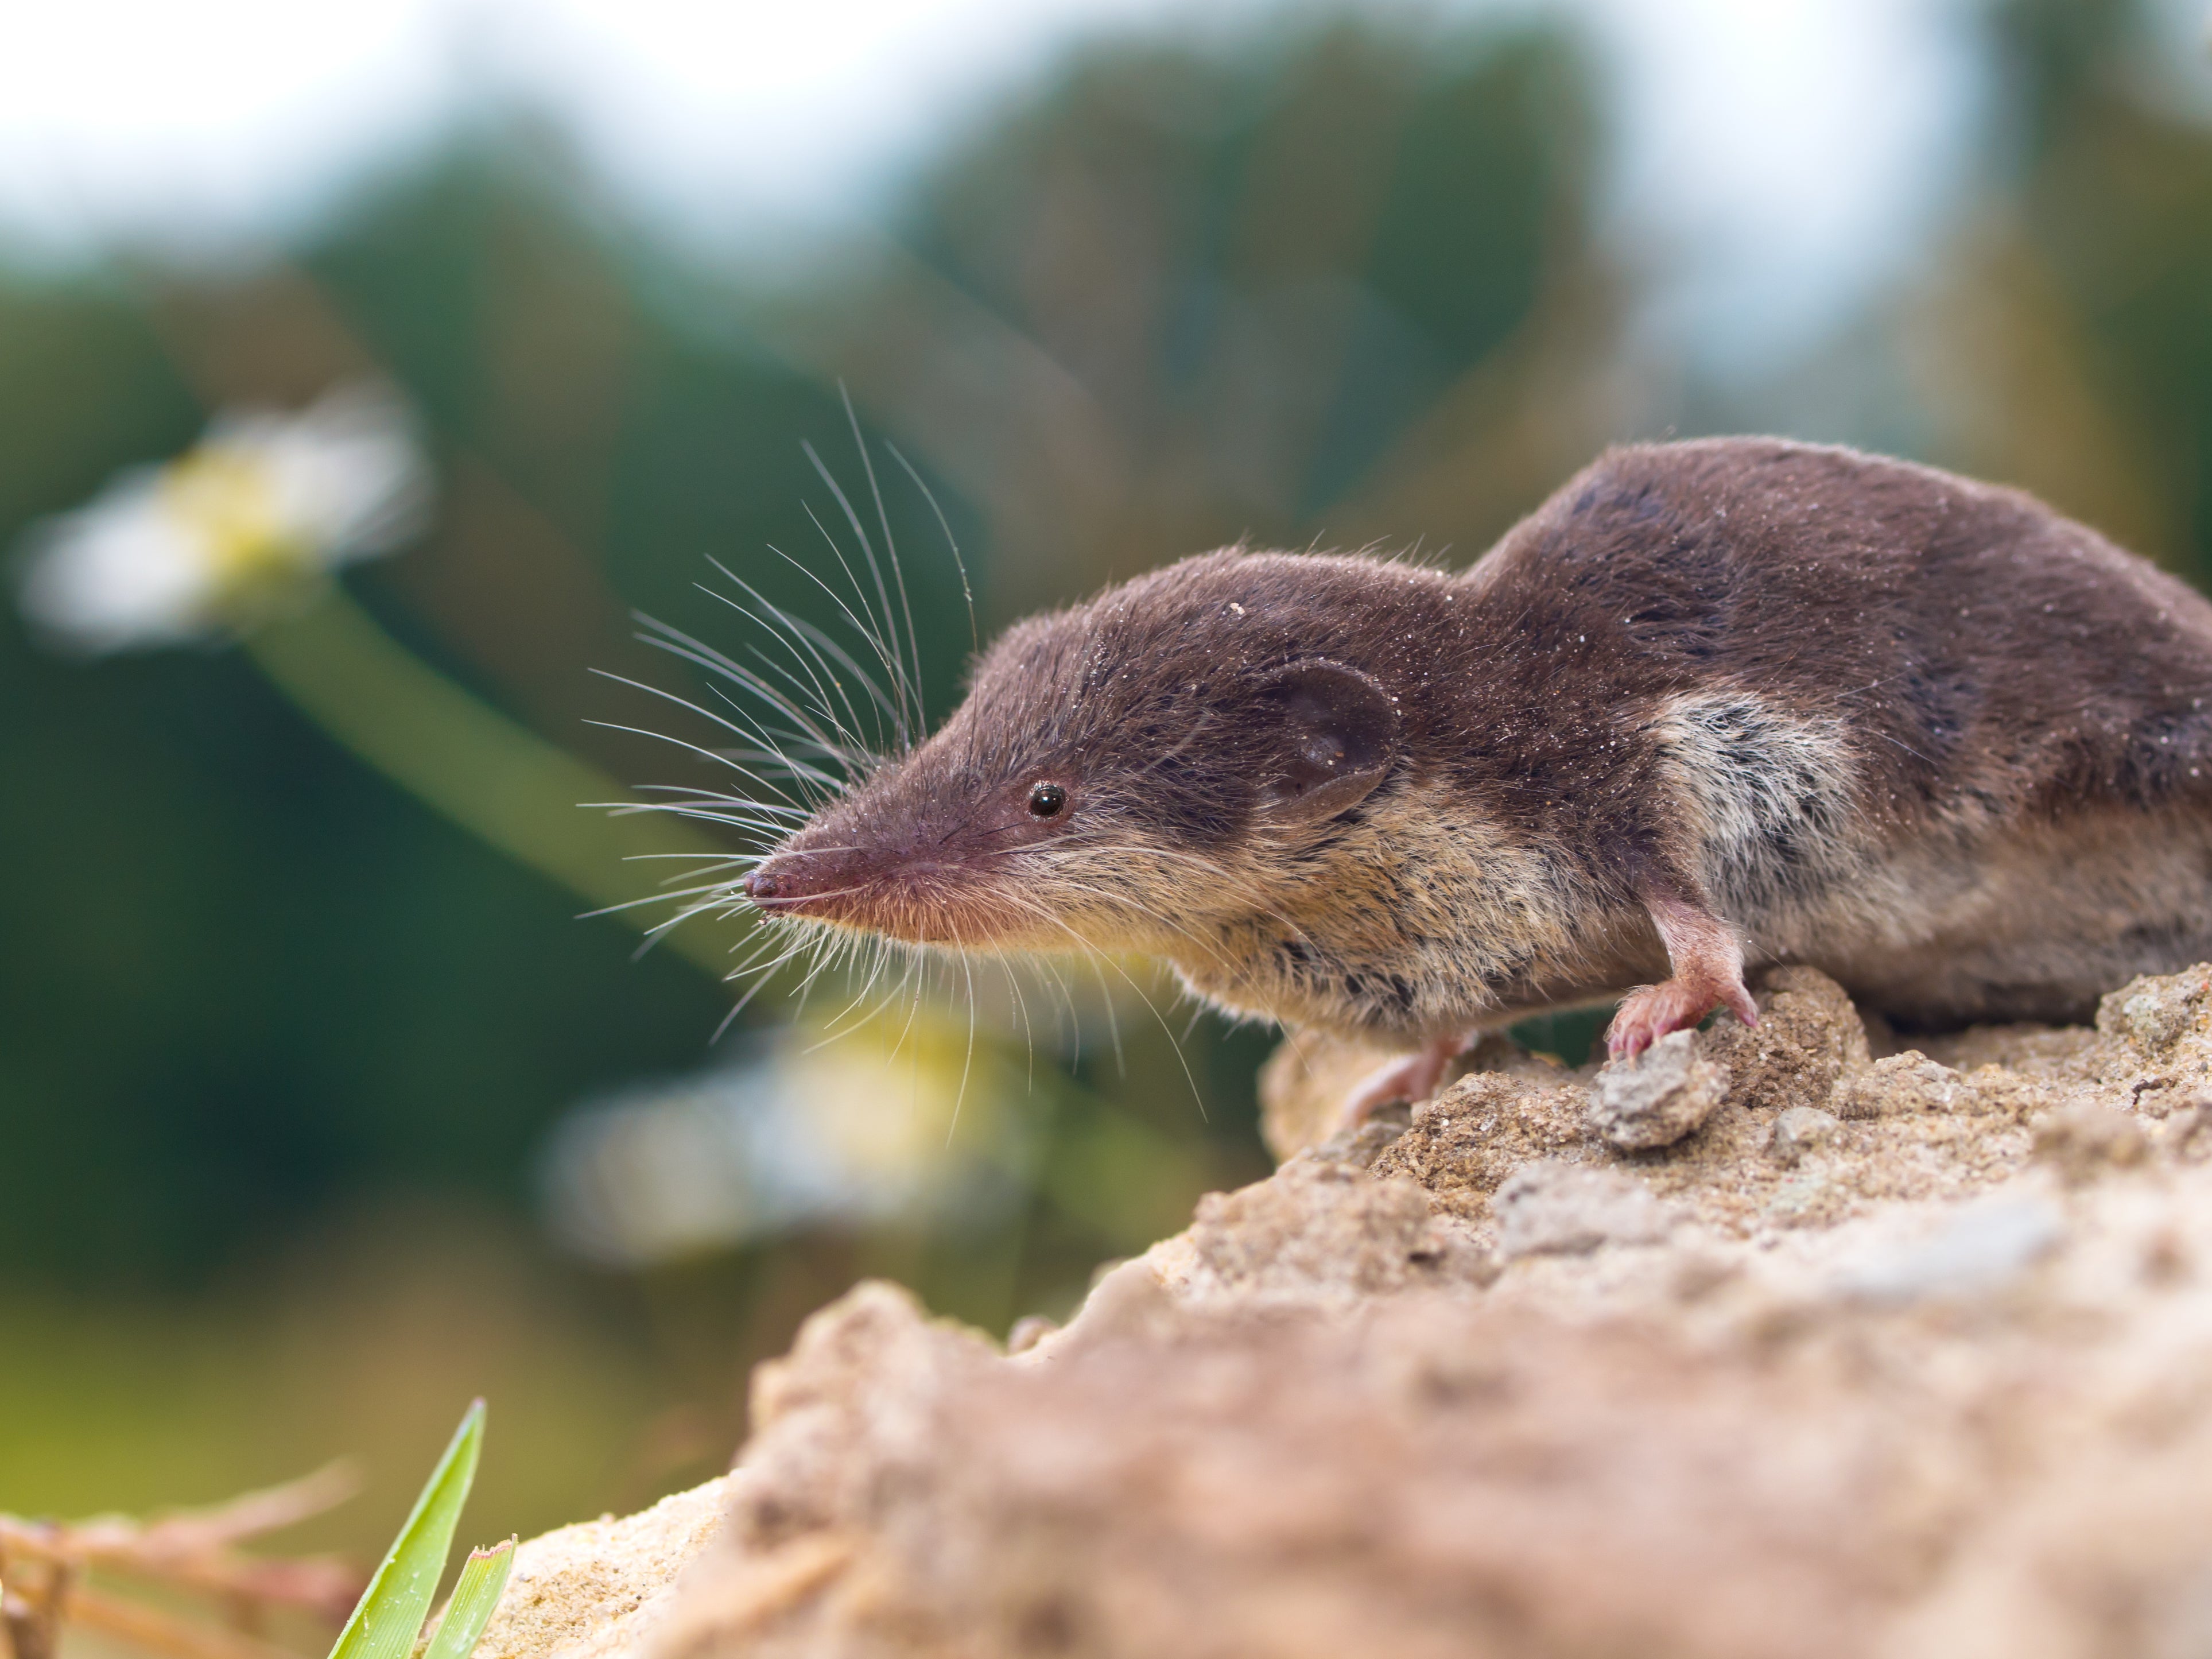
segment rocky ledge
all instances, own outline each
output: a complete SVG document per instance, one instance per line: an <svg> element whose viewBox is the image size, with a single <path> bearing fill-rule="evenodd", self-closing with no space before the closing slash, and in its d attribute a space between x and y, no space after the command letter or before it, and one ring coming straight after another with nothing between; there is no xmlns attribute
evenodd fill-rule
<svg viewBox="0 0 2212 1659"><path fill-rule="evenodd" d="M635 1651L648 1659L792 1656L1719 1656L2179 1659L2212 1653L2212 968L2116 991L2092 1029L1981 1029L1903 1050L1820 975L1795 968L1769 976L1759 1021L1672 1039L1633 1068L1576 1072L1498 1042L1411 1119L1304 1146L1314 1111L1367 1056L1316 1043L1289 1044L1269 1074L1270 1134L1288 1158L1272 1179L1203 1202L1188 1231L1105 1273L1066 1328L1021 1328L1009 1352L873 1284L826 1308L755 1382L756 1434L722 1489L672 1503L727 1502L720 1530L683 1550L641 1547L627 1590L607 1586L632 1522L583 1551L565 1533L524 1547L538 1607L509 1605L484 1651L498 1659ZM633 1608L619 1633L545 1613L568 1571L599 1604Z"/></svg>

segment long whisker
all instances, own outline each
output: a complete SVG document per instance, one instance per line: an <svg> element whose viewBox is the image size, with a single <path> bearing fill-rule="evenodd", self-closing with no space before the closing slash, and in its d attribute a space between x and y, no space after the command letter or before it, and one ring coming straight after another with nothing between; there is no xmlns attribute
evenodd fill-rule
<svg viewBox="0 0 2212 1659"><path fill-rule="evenodd" d="M742 726L672 693L601 671L593 671L605 678L648 693L697 715L748 743L763 744L762 752L716 750L687 744L703 757L729 766L765 787L765 780L743 770L742 761L751 758L769 758L787 772L797 767L779 738L788 735L805 745L823 750L826 757L845 765L843 749L821 742L813 733L777 733L732 704L732 711ZM648 732L638 733L674 742L664 732ZM594 723L611 729L634 730L602 721Z"/></svg>
<svg viewBox="0 0 2212 1659"><path fill-rule="evenodd" d="M792 640L834 659L863 684L879 714L896 720L898 710L894 697L832 636L807 619L772 602L757 588L724 565L710 559L719 571L739 586L773 619L775 626L787 632ZM771 542L766 549L816 585L882 661L884 655L877 641L875 626L868 617L855 612L842 594L808 566ZM715 595L733 608L744 611L725 595ZM851 580L851 573L839 555L840 565Z"/></svg>
<svg viewBox="0 0 2212 1659"><path fill-rule="evenodd" d="M1058 890L1087 893L1112 907L1120 908L1148 919L1201 949L1225 965L1228 962L1218 942L1194 931L1192 927L1121 889L1103 887L1069 877L1062 867L1054 867L1049 878ZM1000 849L994 856L1027 854L1040 863L1056 866L1075 861L1047 848Z"/></svg>
<svg viewBox="0 0 2212 1659"><path fill-rule="evenodd" d="M1139 997L1167 1036L1190 1089L1202 1121L1208 1121L1203 1097L1198 1088L1179 1042L1152 999L1120 964L1095 947L1042 905L1016 895L1013 902L1066 933L1079 948L1110 966Z"/></svg>
<svg viewBox="0 0 2212 1659"><path fill-rule="evenodd" d="M848 723L822 700L811 709L752 669L701 647L670 629L638 635L641 641L732 683L790 721L793 729L784 732L769 726L717 684L708 689L742 726L734 728L727 720L667 694L662 694L742 737L781 753L787 738L817 752L849 775L862 775L872 763L872 754Z"/></svg>
<svg viewBox="0 0 2212 1659"><path fill-rule="evenodd" d="M1126 1079L1127 1074L1126 1060L1113 998L1105 982L1103 971L1095 956L1089 963L1098 981L1102 1003L1108 1018L1111 1048L1115 1057L1117 1074Z"/></svg>
<svg viewBox="0 0 2212 1659"><path fill-rule="evenodd" d="M823 720L843 734L836 745L859 752L864 750L855 726L838 718L826 696L816 695L811 712L735 659L687 634L641 611L633 613L643 631L637 636L644 642L690 661L711 673L739 684L781 713L818 732ZM729 606L787 647L788 634L784 628L757 616L716 590L700 584L700 591ZM719 571L743 583L724 567L710 559Z"/></svg>
<svg viewBox="0 0 2212 1659"><path fill-rule="evenodd" d="M708 749L665 732L618 723L595 720L586 722L596 727L635 735L681 748L772 790L773 785L738 761L722 752ZM781 763L795 780L811 775L830 781L830 776L803 763L785 760ZM620 803L623 810L639 811L658 811L658 803Z"/></svg>
<svg viewBox="0 0 2212 1659"><path fill-rule="evenodd" d="M908 659L914 675L915 702L918 725L921 704L920 678L921 653L910 604L884 500L866 443L862 435L848 388L841 381L840 392L855 444L873 501L906 627L909 647Z"/></svg>
<svg viewBox="0 0 2212 1659"><path fill-rule="evenodd" d="M641 793L683 794L690 799L684 804L708 805L791 819L794 823L805 823L811 815L802 808L787 803L763 801L754 798L730 795L690 786L647 783L630 786ZM605 803L611 810L618 810L640 805L634 802ZM745 757L732 756L741 762Z"/></svg>
<svg viewBox="0 0 2212 1659"><path fill-rule="evenodd" d="M964 978L969 1010L969 1020L962 1073L956 1095L955 1105L946 1130L946 1145L951 1146L957 1128L974 1061L975 1041L975 998L972 965L966 951L963 951L959 957ZM956 924L955 932L956 941L959 936Z"/></svg>
<svg viewBox="0 0 2212 1659"><path fill-rule="evenodd" d="M718 561L709 560L717 570L743 590L767 614L762 617L713 589L702 590L769 631L797 660L810 662L810 677L823 676L836 689L837 699L845 708L856 744L860 717L836 672L833 661L860 683L880 716L895 717L890 700L876 681L841 645L814 624L776 605L752 585ZM771 546L770 550L803 571L805 568Z"/></svg>
<svg viewBox="0 0 2212 1659"><path fill-rule="evenodd" d="M1112 905L1129 909L1153 921L1206 951L1217 963L1228 966L1231 959L1223 954L1218 945L1170 916L1122 893L1055 875L1053 881L1056 890L1088 894Z"/></svg>
<svg viewBox="0 0 2212 1659"><path fill-rule="evenodd" d="M672 637L640 634L641 641L726 678L772 706L798 726L797 739L849 769L859 751L812 715L793 702L750 669L706 657ZM722 697L740 726L672 694L641 686L710 720L732 734L781 751L776 732L726 696ZM605 675L619 681L621 676Z"/></svg>
<svg viewBox="0 0 2212 1659"><path fill-rule="evenodd" d="M643 613L633 613L648 631L641 638L742 686L788 717L831 739L842 757L859 757L869 752L860 731L860 717L842 684L792 619L763 599L759 600L774 618L762 617L716 590L700 584L700 591L732 609L759 628L793 659L805 679L754 645L748 651L787 691L760 678L759 673ZM742 586L746 585L721 564L710 559L719 571ZM860 674L864 682L872 690L872 681ZM837 688L834 703L830 686Z"/></svg>
<svg viewBox="0 0 2212 1659"><path fill-rule="evenodd" d="M1112 862L1133 856L1188 863L1237 892L1239 898L1252 908L1254 913L1287 929L1299 939L1312 943L1305 930L1291 917L1270 905L1261 902L1249 886L1231 870L1216 861L1193 853L1133 842L1102 843L1096 846L1069 845L1004 849L1012 854L1029 853L1059 858L1092 853Z"/></svg>
<svg viewBox="0 0 2212 1659"><path fill-rule="evenodd" d="M971 585L957 541L944 512L934 495L912 464L895 445L885 443L887 450L906 471L934 514L961 580L963 599L970 624L972 649L976 655L981 655L980 639Z"/></svg>
<svg viewBox="0 0 2212 1659"><path fill-rule="evenodd" d="M817 576L814 579L836 602L856 630L868 642L891 683L890 689L896 712L895 736L902 750L907 746L909 737L908 690L902 653L896 640L884 634L882 624L875 623L864 590L836 539L809 505L804 509L845 573L870 620L865 621ZM857 531L858 519L810 446L806 454L830 484ZM876 562L863 532L860 541L872 570Z"/></svg>
<svg viewBox="0 0 2212 1659"><path fill-rule="evenodd" d="M801 447L835 498L860 546L875 586L883 614L882 640L887 650L886 667L896 677L902 708L911 709L917 700L907 673L906 653L898 636L897 620L893 612L890 598L872 544L844 491L809 442ZM910 738L911 722L902 729L902 739ZM815 520L826 538L836 544L818 520ZM872 481L872 467L866 470Z"/></svg>

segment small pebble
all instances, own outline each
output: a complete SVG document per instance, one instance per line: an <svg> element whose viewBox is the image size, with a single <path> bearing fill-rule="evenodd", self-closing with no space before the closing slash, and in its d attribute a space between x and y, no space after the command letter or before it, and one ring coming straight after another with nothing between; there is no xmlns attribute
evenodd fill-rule
<svg viewBox="0 0 2212 1659"><path fill-rule="evenodd" d="M2081 1185L2110 1169L2130 1167L2144 1163L2149 1153L2149 1139L2139 1121L2128 1114L2100 1105L2080 1105L2044 1116L2033 1124L2033 1154L2038 1161L2053 1165L2068 1185Z"/></svg>
<svg viewBox="0 0 2212 1659"><path fill-rule="evenodd" d="M1780 1161L1794 1166L1807 1152L1832 1143L1842 1128L1841 1121L1833 1114L1821 1109L1801 1106L1787 1109L1778 1116L1771 1127L1769 1151Z"/></svg>
<svg viewBox="0 0 2212 1659"><path fill-rule="evenodd" d="M2197 1024L2208 990L2201 976L2186 975L2141 977L2104 998L2096 1018L2099 1030L2124 1039L2142 1053L2154 1056L2162 1054Z"/></svg>
<svg viewBox="0 0 2212 1659"><path fill-rule="evenodd" d="M1839 1274L1834 1288L1843 1297L1899 1308L1926 1301L1965 1301L1989 1296L2006 1287L2063 1242L2066 1231L2063 1218L2051 1204L2043 1200L1999 1194L1966 1205L1934 1235L1911 1243L1890 1247L1869 1255Z"/></svg>
<svg viewBox="0 0 2212 1659"><path fill-rule="evenodd" d="M1642 1184L1614 1170L1589 1168L1547 1158L1525 1164L1501 1185L1491 1202L1498 1224L1498 1252L1507 1260L1533 1254L1582 1254L1609 1243L1646 1243L1664 1241L1672 1227L1673 1213Z"/></svg>
<svg viewBox="0 0 2212 1659"><path fill-rule="evenodd" d="M1920 1113L1972 1112L1981 1107L1981 1098L1971 1082L1955 1069L1931 1060L1919 1050L1909 1050L1874 1063L1869 1068L1838 1082L1835 1099L1842 1117L1864 1119Z"/></svg>
<svg viewBox="0 0 2212 1659"><path fill-rule="evenodd" d="M1726 1097L1730 1075L1728 1066L1705 1058L1698 1050L1697 1032L1686 1030L1669 1034L1634 1060L1609 1064L1601 1074L1588 1113L1590 1127L1609 1144L1623 1150L1647 1150L1674 1144L1703 1126Z"/></svg>

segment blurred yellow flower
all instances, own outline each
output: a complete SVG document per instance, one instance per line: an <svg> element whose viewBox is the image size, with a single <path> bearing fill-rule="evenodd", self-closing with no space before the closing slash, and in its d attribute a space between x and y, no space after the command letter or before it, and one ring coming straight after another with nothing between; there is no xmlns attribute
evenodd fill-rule
<svg viewBox="0 0 2212 1659"><path fill-rule="evenodd" d="M829 1037L821 1029L786 1030L736 1066L587 1103L556 1127L542 1169L542 1191L550 1229L574 1252L609 1264L635 1267L726 1249L748 1239L810 1226L857 1228L934 1217L988 1219L1018 1197L1029 1147L1015 1104L1027 1094L1025 1081L983 1045L970 1051L965 1022L927 1007L884 1014Z"/></svg>
<svg viewBox="0 0 2212 1659"><path fill-rule="evenodd" d="M27 617L57 645L92 654L190 641L238 629L303 596L331 569L396 549L421 531L430 507L430 476L409 410L396 393L380 383L337 387L296 414L246 410L222 413L197 447L167 465L125 473L90 504L34 529L20 599Z"/></svg>

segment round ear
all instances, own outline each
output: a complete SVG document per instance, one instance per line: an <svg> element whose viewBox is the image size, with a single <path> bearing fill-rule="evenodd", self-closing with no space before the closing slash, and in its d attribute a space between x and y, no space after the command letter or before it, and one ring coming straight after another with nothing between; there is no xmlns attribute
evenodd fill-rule
<svg viewBox="0 0 2212 1659"><path fill-rule="evenodd" d="M1394 702L1377 682L1362 672L1327 659L1313 659L1292 664L1273 675L1261 690L1257 708L1270 729L1261 748L1265 758L1258 810L1264 823L1279 825L1310 823L1340 814L1365 798L1384 777L1397 748L1400 715Z"/></svg>

